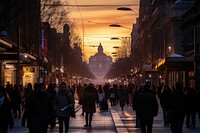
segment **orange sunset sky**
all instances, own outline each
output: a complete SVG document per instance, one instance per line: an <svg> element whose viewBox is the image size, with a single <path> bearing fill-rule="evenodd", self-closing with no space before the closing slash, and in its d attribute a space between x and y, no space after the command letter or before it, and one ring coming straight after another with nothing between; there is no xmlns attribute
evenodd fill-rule
<svg viewBox="0 0 200 133"><path fill-rule="evenodd" d="M120 40L112 40L109 38L116 37L130 37L131 31L131 29L128 29L120 27L109 27L110 24L119 24L125 27L132 28L133 23L135 23L136 19L139 15L134 12L138 12L139 0L68 0L68 4L71 5L75 5L73 6L69 6L70 12L69 16L75 24L76 26L76 31L82 39L84 43L84 61L88 62L89 57L97 52L97 47L90 47L93 46L98 46L100 42L101 43L104 49L104 53L111 55L111 53L116 51L117 50L112 47L115 46L120 46L121 42ZM119 7L128 7L135 11L120 11L116 9ZM82 5L88 5L83 7Z"/></svg>

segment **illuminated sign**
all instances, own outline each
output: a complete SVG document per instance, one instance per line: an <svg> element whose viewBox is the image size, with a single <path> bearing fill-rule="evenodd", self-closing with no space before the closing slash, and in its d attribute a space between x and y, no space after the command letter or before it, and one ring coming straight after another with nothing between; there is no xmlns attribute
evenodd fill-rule
<svg viewBox="0 0 200 133"><path fill-rule="evenodd" d="M35 68L33 67L24 67L23 70L24 73L31 72L35 72Z"/></svg>

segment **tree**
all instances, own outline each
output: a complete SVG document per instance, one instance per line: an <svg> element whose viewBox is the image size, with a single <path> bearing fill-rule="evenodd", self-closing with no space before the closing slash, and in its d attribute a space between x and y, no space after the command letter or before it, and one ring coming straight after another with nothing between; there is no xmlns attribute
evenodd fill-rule
<svg viewBox="0 0 200 133"><path fill-rule="evenodd" d="M41 21L44 22L48 22L52 28L56 28L59 32L61 32L63 25L67 23L69 26L70 20L69 22L68 16L69 12L67 7L66 9L65 6L61 6L68 3L61 1L63 0L41 0Z"/></svg>
<svg viewBox="0 0 200 133"><path fill-rule="evenodd" d="M63 26L67 23L70 28L70 46L73 47L74 47L73 44L78 44L80 46L82 43L82 41L80 37L76 34L74 29L76 28L75 24L70 21L68 16L69 12L68 8L67 7L68 3L66 1L60 0L41 0L41 21L44 22L48 22L50 24L51 28L55 28L58 32L62 32Z"/></svg>

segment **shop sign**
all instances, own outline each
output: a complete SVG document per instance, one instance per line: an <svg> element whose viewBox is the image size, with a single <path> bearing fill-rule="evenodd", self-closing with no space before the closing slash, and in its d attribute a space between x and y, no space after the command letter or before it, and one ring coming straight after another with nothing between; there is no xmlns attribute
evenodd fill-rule
<svg viewBox="0 0 200 133"><path fill-rule="evenodd" d="M23 69L24 73L31 72L35 73L33 72L35 72L35 68L33 67L24 67Z"/></svg>

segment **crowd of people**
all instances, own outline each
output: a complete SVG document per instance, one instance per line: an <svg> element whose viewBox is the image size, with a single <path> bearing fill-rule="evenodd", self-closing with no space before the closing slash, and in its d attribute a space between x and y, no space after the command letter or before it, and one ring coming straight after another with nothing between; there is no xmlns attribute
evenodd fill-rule
<svg viewBox="0 0 200 133"><path fill-rule="evenodd" d="M7 133L9 128L13 128L14 124L13 118L21 118L21 126L29 128L29 133L47 133L49 126L52 130L55 127L57 122L59 126L59 133L68 132L69 128L71 110L75 109L75 92L78 97L78 102L82 107L82 113L85 117L85 123L84 128L88 128L92 127L92 123L93 115L96 111L96 107L99 107L99 111L103 111L106 103L110 101L110 107L116 106L120 106L122 112L125 106L133 107L132 108L136 115L136 119L135 128L140 128L142 133L152 133L152 129L154 118L158 113L159 105L162 107L164 127L170 127L172 133L182 133L182 128L185 121L185 123L187 128L196 128L195 118L197 113L200 121L200 91L190 87L183 88L180 83L176 83L176 85L171 88L167 85L162 84L157 88L152 86L149 82L144 85L137 85L130 83L127 85L108 84L100 85L95 85L91 83L87 84L81 84L70 86L63 82L58 85L51 83L47 85L40 83L35 83L33 86L30 82L24 89L22 86L7 84L5 87L1 86L0 89L0 133Z"/></svg>

